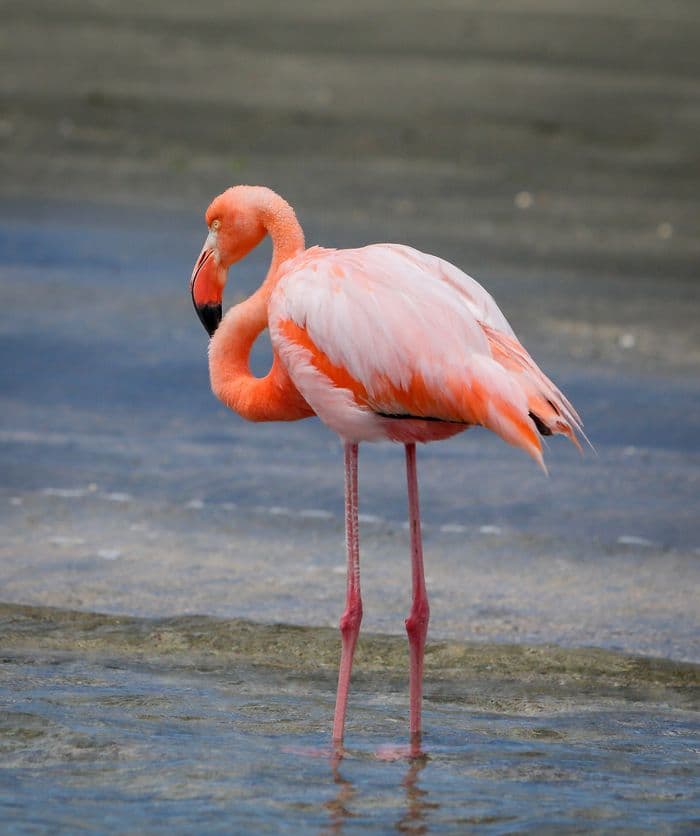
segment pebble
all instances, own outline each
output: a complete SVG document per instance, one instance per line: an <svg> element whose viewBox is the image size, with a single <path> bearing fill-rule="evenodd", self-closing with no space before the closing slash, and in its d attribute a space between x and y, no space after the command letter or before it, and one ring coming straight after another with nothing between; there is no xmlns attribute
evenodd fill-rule
<svg viewBox="0 0 700 836"><path fill-rule="evenodd" d="M619 346L624 349L630 349L635 347L636 343L636 338L633 334L629 333L625 333L619 336L618 341Z"/></svg>
<svg viewBox="0 0 700 836"><path fill-rule="evenodd" d="M272 515L278 515L287 516L292 514L289 508L281 506L271 506L273 507L265 508L260 509Z"/></svg>
<svg viewBox="0 0 700 836"><path fill-rule="evenodd" d="M109 501L122 503L126 503L132 501L132 497L130 494L123 492L111 492L113 493L102 494L102 498Z"/></svg>
<svg viewBox="0 0 700 836"><path fill-rule="evenodd" d="M97 491L98 487L95 483L91 483L84 488L59 488L49 487L42 489L41 493L46 496L50 496L67 499L72 498L80 498Z"/></svg>
<svg viewBox="0 0 700 836"><path fill-rule="evenodd" d="M647 547L651 547L655 545L651 540L639 536L631 535L623 535L617 538L617 544Z"/></svg>
<svg viewBox="0 0 700 836"><path fill-rule="evenodd" d="M101 549L97 551L97 556L105 560L115 560L119 558L123 555L123 552L117 549Z"/></svg>
<svg viewBox="0 0 700 836"><path fill-rule="evenodd" d="M467 532L467 527L463 525L457 524L444 524L440 526L440 531L444 533L453 533L458 534Z"/></svg>
<svg viewBox="0 0 700 836"><path fill-rule="evenodd" d="M516 194L514 198L514 203L517 208L523 210L531 208L534 202L533 196L530 192L526 191L521 191Z"/></svg>
<svg viewBox="0 0 700 836"><path fill-rule="evenodd" d="M299 518L316 519L332 519L334 515L330 512L322 509L303 509L298 514Z"/></svg>
<svg viewBox="0 0 700 836"><path fill-rule="evenodd" d="M43 495L61 498L77 498L85 496L87 493L87 489L75 488L50 488L52 487L41 490Z"/></svg>

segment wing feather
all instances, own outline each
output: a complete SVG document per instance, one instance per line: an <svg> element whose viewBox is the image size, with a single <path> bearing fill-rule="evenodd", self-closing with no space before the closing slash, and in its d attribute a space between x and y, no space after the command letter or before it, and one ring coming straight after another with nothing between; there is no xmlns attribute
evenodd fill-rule
<svg viewBox="0 0 700 836"><path fill-rule="evenodd" d="M272 294L269 311L270 332L275 349L287 364L292 378L319 416L333 427L333 416L323 413L338 407L338 398L326 400L319 392L310 392L296 372L301 354L325 377L329 386L351 391L357 408L383 415L401 415L485 425L509 442L524 448L541 463L541 444L529 404L533 389L546 400L552 397L563 423L577 417L568 403L534 365L540 378L528 366L524 373L522 359L505 363L493 347L496 333L504 346L520 346L511 328L491 296L476 281L443 260L400 245L373 245L355 250L327 250L315 247L283 266L283 274Z"/></svg>

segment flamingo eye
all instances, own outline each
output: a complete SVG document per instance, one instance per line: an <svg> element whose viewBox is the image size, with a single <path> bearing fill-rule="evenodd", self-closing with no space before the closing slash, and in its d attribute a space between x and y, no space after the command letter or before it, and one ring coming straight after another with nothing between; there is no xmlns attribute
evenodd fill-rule
<svg viewBox="0 0 700 836"><path fill-rule="evenodd" d="M220 229L221 225L221 220L217 218L217 219L213 220L210 227L212 231L217 231Z"/></svg>

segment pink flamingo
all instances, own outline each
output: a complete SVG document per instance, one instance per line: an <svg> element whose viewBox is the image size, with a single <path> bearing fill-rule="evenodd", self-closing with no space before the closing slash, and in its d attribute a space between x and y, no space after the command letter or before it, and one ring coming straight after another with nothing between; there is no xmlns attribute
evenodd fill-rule
<svg viewBox="0 0 700 836"><path fill-rule="evenodd" d="M316 415L339 435L344 444L347 563L346 607L340 620L342 646L333 730L334 743L342 743L353 656L362 618L359 557L357 460L359 442L387 439L405 444L412 567L412 605L405 623L409 642L409 727L412 744L420 740L423 661L429 614L423 564L415 444L451 437L473 425L482 425L531 455L544 468L540 435L564 434L576 444L581 422L573 407L530 358L491 296L477 282L446 261L399 244L376 244L357 249L305 248L303 232L290 205L267 187L234 186L213 200L205 215L209 233L191 276L191 293L198 315L210 335L209 362L212 389L220 400L249 421L296 420ZM273 247L272 262L263 284L247 300L231 308L222 319L222 299L228 268L247 254L269 233ZM252 376L248 358L254 341L268 326L274 354L271 369L263 379Z"/></svg>

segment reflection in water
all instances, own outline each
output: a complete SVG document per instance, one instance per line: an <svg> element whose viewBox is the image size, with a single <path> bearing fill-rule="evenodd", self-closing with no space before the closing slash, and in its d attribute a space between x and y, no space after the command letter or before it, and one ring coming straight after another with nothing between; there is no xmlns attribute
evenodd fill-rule
<svg viewBox="0 0 700 836"><path fill-rule="evenodd" d="M324 804L330 815L329 827L325 832L332 834L338 834L342 832L342 827L345 820L353 816L347 805L356 796L356 790L353 784L341 774L339 768L343 755L342 749L334 752L330 761L333 779L334 783L338 786L338 791L335 797Z"/></svg>
<svg viewBox="0 0 700 836"><path fill-rule="evenodd" d="M378 761L393 761L399 758L408 758L408 768L400 785L405 789L406 802L401 815L396 822L395 827L398 831L414 834L423 834L428 832L426 813L439 808L439 804L428 801L428 792L417 784L420 774L428 763L429 758L420 748L419 744L412 744L410 748L395 749L392 757L388 757L385 750L380 751ZM335 751L330 761L333 780L338 788L337 794L323 806L329 811L329 826L324 832L330 834L341 834L345 821L358 815L349 809L349 805L357 797L357 790L354 784L340 772L340 767L344 752L340 749Z"/></svg>
<svg viewBox="0 0 700 836"><path fill-rule="evenodd" d="M438 808L440 804L428 802L428 791L418 786L418 778L428 761L428 756L422 753L411 758L407 772L402 783L406 791L406 810L396 824L396 829L401 832L407 832L417 834L423 834L428 832L425 816L428 810Z"/></svg>
<svg viewBox="0 0 700 836"><path fill-rule="evenodd" d="M354 752L332 754L323 721L330 701L330 678L291 687L288 673L262 666L210 671L179 667L166 657L144 660L101 653L92 655L7 650L8 635L18 627L18 619L5 627L0 668L1 819L9 832L75 832L77 820L93 831L114 820L127 832L263 832L279 830L280 820L293 832L343 834L365 827L373 832L462 832L471 824L493 824L511 829L571 831L579 822L612 830L697 832L698 788L696 681L686 667L687 685L660 691L666 703L638 700L638 691L594 692L590 689L546 702L543 689L518 713L509 702L505 709L465 713L464 700L442 701L432 703L430 756L411 757L410 747L375 748L387 725L387 711L370 706L353 734ZM655 663L649 675L661 677Z"/></svg>

